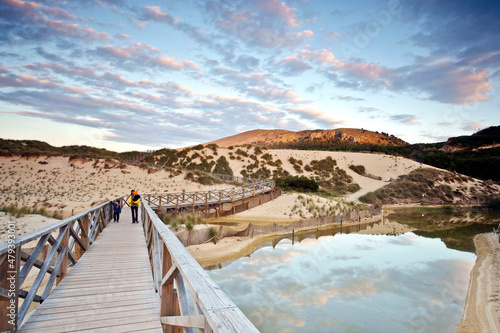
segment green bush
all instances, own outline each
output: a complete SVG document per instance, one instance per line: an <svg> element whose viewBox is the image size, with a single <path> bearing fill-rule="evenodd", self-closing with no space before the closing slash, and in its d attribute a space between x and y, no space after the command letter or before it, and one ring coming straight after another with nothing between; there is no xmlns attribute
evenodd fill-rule
<svg viewBox="0 0 500 333"><path fill-rule="evenodd" d="M161 218L164 224L167 225L171 224L172 220L172 216L167 214L166 214L161 217L163 218Z"/></svg>
<svg viewBox="0 0 500 333"><path fill-rule="evenodd" d="M349 168L355 172L360 175L365 175L366 173L365 167L362 165L349 165Z"/></svg>
<svg viewBox="0 0 500 333"><path fill-rule="evenodd" d="M177 219L173 219L170 224L171 227L176 231L178 231L180 227L179 220Z"/></svg>
<svg viewBox="0 0 500 333"><path fill-rule="evenodd" d="M191 230L193 230L194 226L193 222L189 220L186 222L186 229Z"/></svg>
<svg viewBox="0 0 500 333"><path fill-rule="evenodd" d="M211 237L212 239L215 235L216 237L218 233L216 228L212 227L210 227L209 232L210 239Z"/></svg>
<svg viewBox="0 0 500 333"><path fill-rule="evenodd" d="M287 177L281 177L276 179L276 186L281 189L285 191L290 190L302 191L307 192L317 192L319 188L319 184L314 180L306 177L289 176Z"/></svg>

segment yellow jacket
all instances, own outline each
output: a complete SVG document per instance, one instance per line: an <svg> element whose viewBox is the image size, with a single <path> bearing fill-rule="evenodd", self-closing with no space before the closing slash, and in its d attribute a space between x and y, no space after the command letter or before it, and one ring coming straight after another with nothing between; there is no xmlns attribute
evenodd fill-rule
<svg viewBox="0 0 500 333"><path fill-rule="evenodd" d="M140 202L141 200L139 195L135 195L135 196L130 195L127 201L130 207L138 207L140 206ZM135 199L137 200L132 200Z"/></svg>

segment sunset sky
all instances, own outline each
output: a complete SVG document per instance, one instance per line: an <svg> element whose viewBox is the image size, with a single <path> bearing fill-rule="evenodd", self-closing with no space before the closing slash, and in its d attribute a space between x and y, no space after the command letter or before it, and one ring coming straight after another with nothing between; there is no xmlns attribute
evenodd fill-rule
<svg viewBox="0 0 500 333"><path fill-rule="evenodd" d="M296 131L307 129L360 128L392 134L410 143L445 141L450 136L469 135L482 128L500 124L500 7L496 1L414 0L357 0L345 1L323 0L192 0L138 1L84 0L77 1L49 0L30 1L0 0L0 139L39 139L57 146L75 144L102 147L117 151L182 147L202 143L254 129L284 129Z"/></svg>

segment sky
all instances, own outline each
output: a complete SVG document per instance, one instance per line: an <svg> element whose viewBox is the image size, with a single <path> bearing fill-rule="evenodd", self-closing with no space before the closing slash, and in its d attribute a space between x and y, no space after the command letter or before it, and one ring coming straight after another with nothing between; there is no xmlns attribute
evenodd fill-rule
<svg viewBox="0 0 500 333"><path fill-rule="evenodd" d="M90 0L71 1L59 0L0 0L0 138L41 140L56 146L79 144L121 151L187 147L255 129L284 129L294 131L310 129L359 128L392 134L410 143L441 142L452 136L470 135L482 128L500 125L500 7L497 1L467 0L353 0L347 1L325 0L166 0L162 1Z"/></svg>

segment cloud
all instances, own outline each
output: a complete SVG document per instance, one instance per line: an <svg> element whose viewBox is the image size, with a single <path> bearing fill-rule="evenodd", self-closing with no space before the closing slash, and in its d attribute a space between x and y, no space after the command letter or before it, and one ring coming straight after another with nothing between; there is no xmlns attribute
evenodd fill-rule
<svg viewBox="0 0 500 333"><path fill-rule="evenodd" d="M358 111L361 113L383 113L386 112L377 108L371 107L358 107Z"/></svg>
<svg viewBox="0 0 500 333"><path fill-rule="evenodd" d="M356 97L350 96L337 96L336 98L340 100L344 100L350 102L354 102L367 101L363 98Z"/></svg>
<svg viewBox="0 0 500 333"><path fill-rule="evenodd" d="M429 99L445 103L454 104L471 104L477 102L485 101L489 99L489 93L492 89L488 77L488 69L475 70L461 67L456 64L449 61L441 61L433 63L424 63L413 68L402 68L399 72L399 77L393 82L394 89L397 90L402 88L417 89L427 94Z"/></svg>
<svg viewBox="0 0 500 333"><path fill-rule="evenodd" d="M481 69L477 70L460 66L460 64L449 60L433 61L427 58L418 59L416 64L393 69L377 64L364 62L359 59L340 60L330 51L324 49L320 50L302 50L290 56L284 58L276 64L283 74L290 75L297 74L310 69L312 65L330 80L340 87L361 90L408 92L418 95L424 95L426 99L444 103L464 105L488 100L492 88L488 76L488 69Z"/></svg>
<svg viewBox="0 0 500 333"><path fill-rule="evenodd" d="M4 0L0 5L0 11L2 11L3 17L9 17L9 20L4 23L0 33L0 40L12 42L16 42L20 39L25 40L33 40L38 41L53 40L58 37L63 37L90 42L107 41L112 39L106 32L99 32L90 27L72 23L68 23L58 20L51 20L46 16L53 16L58 18L74 20L83 20L68 13L64 10L56 8L50 8L36 3L17 0Z"/></svg>
<svg viewBox="0 0 500 333"><path fill-rule="evenodd" d="M469 0L461 1L459 5L454 1L447 0L443 1L423 0L418 2L406 1L401 3L402 7L401 14L409 24L418 26L417 32L411 36L410 40L418 46L431 50L433 54L456 59L457 63L468 64L479 64L478 60L484 60L483 68L493 63L497 64L498 59L492 56L500 52L500 43L492 43L498 36L500 29L500 8L495 2L484 0L479 1Z"/></svg>
<svg viewBox="0 0 500 333"><path fill-rule="evenodd" d="M112 45L108 45L103 47L98 47L94 50L88 51L86 52L108 59L115 59L118 65L129 70L133 70L138 67L143 68L159 67L172 70L191 69L198 70L199 68L195 62L188 60L178 60L172 57L167 56L159 49L146 44L139 43L135 43L124 47L117 47Z"/></svg>
<svg viewBox="0 0 500 333"><path fill-rule="evenodd" d="M397 115L388 116L390 120L408 125L412 125L421 124L417 121L417 117L415 115L405 114L399 114Z"/></svg>
<svg viewBox="0 0 500 333"><path fill-rule="evenodd" d="M480 123L472 121L465 123L462 127L463 130L470 132L476 132L484 127Z"/></svg>
<svg viewBox="0 0 500 333"><path fill-rule="evenodd" d="M294 8L288 7L284 3L277 0L269 1L236 1L224 3L212 1L207 1L204 8L207 14L209 14L218 28L226 34L235 37L240 41L249 46L256 47L262 47L271 49L288 48L292 48L298 46L305 40L313 36L314 32L308 29L297 31L293 30L300 28L301 23L296 17Z"/></svg>
<svg viewBox="0 0 500 333"><path fill-rule="evenodd" d="M141 9L140 15L136 18L138 23L146 21L153 21L166 24L184 33L198 43L216 51L224 55L227 59L231 59L234 55L234 47L227 43L223 44L216 41L221 38L212 34L206 34L202 29L185 22L181 19L163 11L160 6L146 6Z"/></svg>
<svg viewBox="0 0 500 333"><path fill-rule="evenodd" d="M312 121L316 123L320 123L322 127L329 128L334 128L342 124L346 121L337 119L334 117L329 115L328 113L311 108L286 107L286 110L298 115L301 118Z"/></svg>

